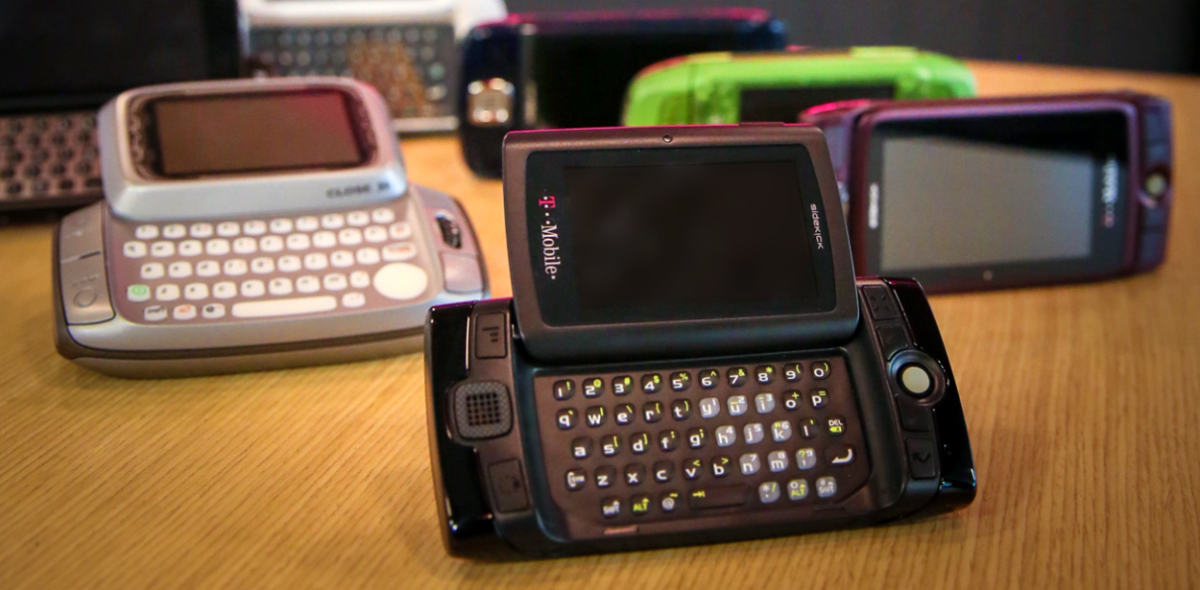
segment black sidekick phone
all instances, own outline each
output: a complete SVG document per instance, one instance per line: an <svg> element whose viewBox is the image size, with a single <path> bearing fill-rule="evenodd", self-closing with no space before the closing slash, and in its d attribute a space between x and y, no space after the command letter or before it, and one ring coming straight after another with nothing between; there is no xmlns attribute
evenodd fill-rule
<svg viewBox="0 0 1200 590"><path fill-rule="evenodd" d="M546 557L728 541L868 525L903 517L951 511L974 500L976 480L961 403L938 328L920 287L910 280L856 279L829 153L820 130L796 124L599 129L510 133L504 151L505 204L514 298L433 307L425 329L430 446L442 534L450 554L473 558Z"/></svg>

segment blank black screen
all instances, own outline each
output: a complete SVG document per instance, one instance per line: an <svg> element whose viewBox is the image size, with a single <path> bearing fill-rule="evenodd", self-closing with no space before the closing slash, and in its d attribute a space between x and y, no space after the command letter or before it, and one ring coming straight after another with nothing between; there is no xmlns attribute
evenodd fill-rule
<svg viewBox="0 0 1200 590"><path fill-rule="evenodd" d="M794 160L713 164L680 164L660 166L580 167L565 169L574 260L568 261L574 272L582 312L622 309L647 311L670 309L675 317L719 317L735 309L752 314L754 310L741 310L746 303L760 303L767 309L782 301L813 300L817 295L817 283L805 228L813 225L806 217Z"/></svg>
<svg viewBox="0 0 1200 590"><path fill-rule="evenodd" d="M85 93L112 93L147 84L209 78L208 71L204 0L3 0L0 6L0 97L58 96ZM230 29L236 25L231 18Z"/></svg>
<svg viewBox="0 0 1200 590"><path fill-rule="evenodd" d="M743 122L780 122L793 123L797 121L801 112L815 106L833 102L861 99L889 99L895 97L895 87L891 85L876 85L874 86L829 86L766 88L754 88L744 89L740 94L739 120Z"/></svg>
<svg viewBox="0 0 1200 590"><path fill-rule="evenodd" d="M300 93L277 93L258 96L224 96L205 98L163 99L152 103L161 161L161 173L167 176L178 176L318 167L342 167L357 165L362 158L343 93L335 91L313 91Z"/></svg>

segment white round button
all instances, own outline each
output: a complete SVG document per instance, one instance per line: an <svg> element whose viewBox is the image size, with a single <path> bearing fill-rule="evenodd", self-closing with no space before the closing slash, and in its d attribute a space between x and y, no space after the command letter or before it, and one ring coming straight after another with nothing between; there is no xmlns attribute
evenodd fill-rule
<svg viewBox="0 0 1200 590"><path fill-rule="evenodd" d="M906 391L915 396L922 396L927 394L931 391L933 382L930 374L925 368L919 365L914 364L906 367L900 372L900 382Z"/></svg>
<svg viewBox="0 0 1200 590"><path fill-rule="evenodd" d="M411 264L398 262L385 265L374 274L373 287L382 295L390 299L399 300L405 300L412 299L424 293L428 284L428 274L421 268Z"/></svg>

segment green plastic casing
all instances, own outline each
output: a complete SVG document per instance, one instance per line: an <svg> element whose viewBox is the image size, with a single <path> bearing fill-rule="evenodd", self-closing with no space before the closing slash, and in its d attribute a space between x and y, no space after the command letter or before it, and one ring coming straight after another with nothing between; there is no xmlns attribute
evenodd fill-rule
<svg viewBox="0 0 1200 590"><path fill-rule="evenodd" d="M668 60L648 67L636 76L627 90L623 122L627 126L739 123L741 91L748 89L890 85L896 88L895 99L966 98L975 96L976 86L974 76L963 63L950 57L909 47L857 47L844 50L802 50L736 54L727 52L698 54Z"/></svg>

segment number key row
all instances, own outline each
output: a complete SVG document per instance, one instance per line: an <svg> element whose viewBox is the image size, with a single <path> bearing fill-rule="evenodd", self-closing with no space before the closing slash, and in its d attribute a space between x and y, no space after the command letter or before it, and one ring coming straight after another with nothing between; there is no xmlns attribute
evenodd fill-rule
<svg viewBox="0 0 1200 590"><path fill-rule="evenodd" d="M643 374L637 381L637 387L646 394L654 394L668 387L677 392L689 390L693 375L687 371L677 371L667 375L666 379L659 373ZM755 368L752 375L745 367L732 367L725 372L725 380L731 387L739 387L747 383L752 376L756 383L764 385L774 383L777 370L774 365L763 365ZM580 384L584 397L593 398L602 396L607 384L601 376L583 379ZM702 389L714 389L721 381L721 372L717 369L706 369L696 372L696 379ZM559 401L571 399L576 391L576 383L570 379L555 381L552 389L554 397ZM613 394L619 396L627 395L635 389L635 380L631 375L612 377L611 386ZM782 372L787 382L797 382L805 375L802 363L791 363L783 365ZM826 379L830 373L830 364L824 361L816 361L810 364L811 377L816 380Z"/></svg>

